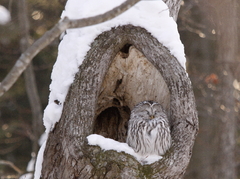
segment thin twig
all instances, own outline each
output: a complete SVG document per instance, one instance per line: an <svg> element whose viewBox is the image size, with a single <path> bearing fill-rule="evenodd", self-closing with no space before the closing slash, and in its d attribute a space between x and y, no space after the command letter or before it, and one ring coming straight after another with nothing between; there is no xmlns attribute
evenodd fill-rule
<svg viewBox="0 0 240 179"><path fill-rule="evenodd" d="M105 21L109 20L117 16L127 10L141 0L127 0L127 1L123 3L117 7L103 14L92 17L76 20L71 20L66 17L61 21L56 24L52 29L48 31L22 54L13 67L7 75L0 84L0 96L2 96L5 92L9 90L19 77L29 64L34 57L44 48L48 45L54 40L63 32L67 29L70 28L76 28L88 26L104 22Z"/></svg>
<svg viewBox="0 0 240 179"><path fill-rule="evenodd" d="M4 160L0 160L0 165L7 165L11 167L13 169L19 174L22 174L24 172L22 171L16 166L11 162L9 161Z"/></svg>

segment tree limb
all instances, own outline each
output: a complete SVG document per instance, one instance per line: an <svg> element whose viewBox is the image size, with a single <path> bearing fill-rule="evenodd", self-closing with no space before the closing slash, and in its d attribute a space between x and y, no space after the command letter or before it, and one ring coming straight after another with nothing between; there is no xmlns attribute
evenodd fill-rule
<svg viewBox="0 0 240 179"><path fill-rule="evenodd" d="M127 10L141 0L127 0L127 1L118 6L111 10L103 14L92 17L80 19L78 20L71 20L66 17L61 21L56 24L52 29L48 31L22 54L13 67L7 75L0 84L0 96L2 96L5 92L9 90L19 77L29 64L34 57L44 48L48 45L54 40L63 32L67 29L70 28L78 28L97 24L111 19L117 16Z"/></svg>
<svg viewBox="0 0 240 179"><path fill-rule="evenodd" d="M7 165L11 167L13 169L19 174L22 174L24 172L22 171L16 166L11 162L9 161L4 160L0 160L0 165Z"/></svg>

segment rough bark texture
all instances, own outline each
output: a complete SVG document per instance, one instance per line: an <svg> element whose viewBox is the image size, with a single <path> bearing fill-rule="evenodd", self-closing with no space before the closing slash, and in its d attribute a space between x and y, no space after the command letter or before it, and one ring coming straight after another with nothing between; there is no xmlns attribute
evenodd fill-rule
<svg viewBox="0 0 240 179"><path fill-rule="evenodd" d="M182 0L164 0L162 1L166 3L168 7L170 12L170 16L174 18L175 22L177 20L178 14L180 7L180 3L181 5Z"/></svg>
<svg viewBox="0 0 240 179"><path fill-rule="evenodd" d="M44 159L42 173L42 178L125 178L182 178L190 159L193 145L198 129L197 113L195 107L195 101L190 81L185 71L176 59L168 50L144 29L129 25L116 28L102 34L95 39L83 63L79 68L79 72L76 74L74 82L69 90L64 106L61 118L49 136L44 154ZM124 141L126 136L126 123L130 112L135 102L153 98L159 102L164 104L169 113L173 143L169 151L165 154L161 160L150 165L142 165L131 156L127 154L114 151L102 151L98 146L90 146L87 144L86 137L94 132L102 134L120 141ZM118 130L109 130L104 127L99 127L104 125ZM147 77L152 78L153 82L149 82ZM132 90L135 85L137 90ZM139 75L143 79L137 79ZM142 90L137 91L143 85Z"/></svg>

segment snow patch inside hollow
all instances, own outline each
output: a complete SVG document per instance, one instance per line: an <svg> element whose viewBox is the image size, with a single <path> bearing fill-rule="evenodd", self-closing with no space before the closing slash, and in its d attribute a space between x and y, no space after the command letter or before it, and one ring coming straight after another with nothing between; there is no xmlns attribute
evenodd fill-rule
<svg viewBox="0 0 240 179"><path fill-rule="evenodd" d="M150 155L146 157L147 156L142 156L137 153L130 147L129 147L127 143L121 143L112 139L103 137L103 136L95 134L92 134L87 137L88 143L90 145L98 146L103 150L105 151L110 150L114 150L118 152L124 152L133 156L143 165L147 164L151 164L163 158L161 157L163 156L154 155Z"/></svg>

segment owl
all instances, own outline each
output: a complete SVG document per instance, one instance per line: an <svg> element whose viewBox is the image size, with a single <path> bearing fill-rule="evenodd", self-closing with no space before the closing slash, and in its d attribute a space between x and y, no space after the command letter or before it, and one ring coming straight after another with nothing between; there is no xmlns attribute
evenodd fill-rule
<svg viewBox="0 0 240 179"><path fill-rule="evenodd" d="M156 155L162 155L170 148L171 144L171 139L169 123L167 116L164 110L160 104L156 102L148 101L143 101L135 106L131 113L130 119L128 125L128 132L126 141L129 146L133 148L135 152L143 156Z"/></svg>

